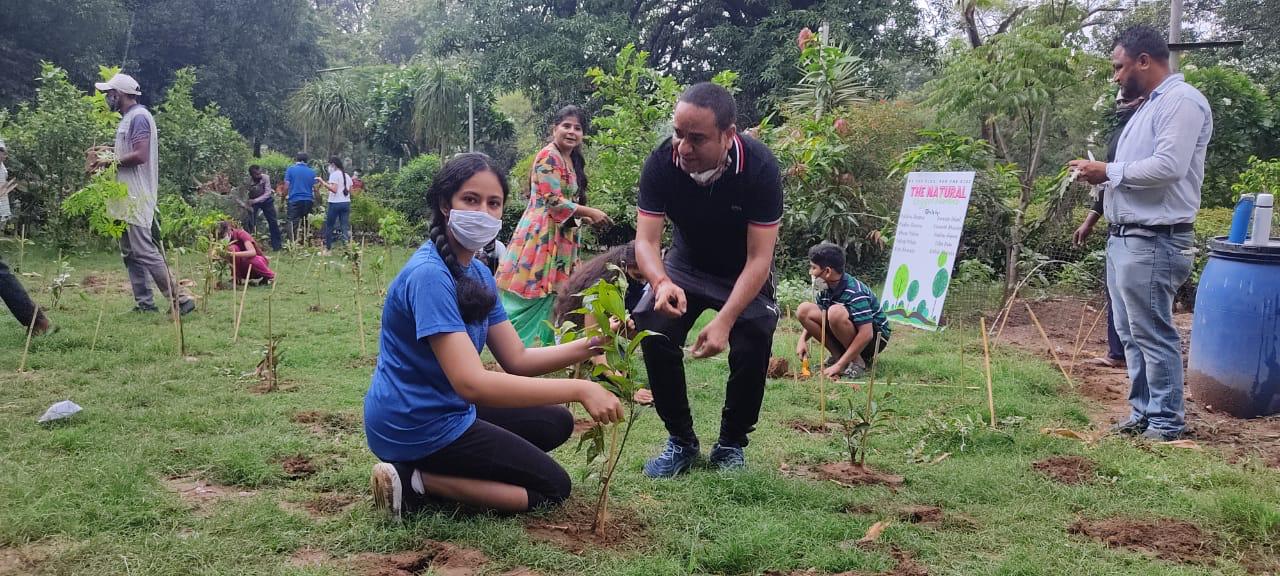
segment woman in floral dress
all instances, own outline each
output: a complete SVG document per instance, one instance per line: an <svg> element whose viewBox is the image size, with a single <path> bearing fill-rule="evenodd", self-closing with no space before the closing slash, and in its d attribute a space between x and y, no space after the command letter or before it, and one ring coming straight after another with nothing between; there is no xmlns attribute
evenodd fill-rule
<svg viewBox="0 0 1280 576"><path fill-rule="evenodd" d="M585 115L577 106L566 106L556 114L552 127L551 142L536 155L531 170L528 205L514 232L496 277L502 303L513 325L526 346L534 346L538 340L544 345L553 344L553 333L545 321L550 319L558 287L570 276L577 254L577 235L574 221L597 225L611 222L604 212L586 205L587 180L581 146L584 131Z"/></svg>

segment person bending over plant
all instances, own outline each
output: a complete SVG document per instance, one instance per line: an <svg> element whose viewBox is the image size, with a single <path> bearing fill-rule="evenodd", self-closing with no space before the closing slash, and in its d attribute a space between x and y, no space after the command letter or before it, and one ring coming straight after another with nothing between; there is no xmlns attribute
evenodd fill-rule
<svg viewBox="0 0 1280 576"><path fill-rule="evenodd" d="M449 160L435 176L425 197L432 213L428 242L419 248L388 287L382 320L379 357L363 407L368 447L382 462L374 466L371 480L375 504L397 518L419 509L430 500L452 501L501 512L521 512L565 501L572 487L567 472L546 453L569 439L574 421L565 402L580 402L596 422L613 423L625 417L619 399L598 384L583 379L533 378L587 360L610 343L596 337L557 346L527 350L497 299L497 288L491 273L473 255L496 236L501 228L500 217L509 192L506 175L487 155L466 152ZM487 345L503 371L486 370L478 354Z"/></svg>
<svg viewBox="0 0 1280 576"><path fill-rule="evenodd" d="M804 302L797 309L797 316L805 330L798 343L796 353L802 358L807 357L809 337L823 342L822 332L826 329L825 345L831 354L823 370L828 378L860 378L865 372L874 355L885 348L891 333L886 316L881 310L879 299L868 286L844 271L845 259L843 251L832 243L822 243L811 248L809 252L809 270L816 289L816 302Z"/></svg>
<svg viewBox="0 0 1280 576"><path fill-rule="evenodd" d="M270 268L266 257L250 234L237 226L233 222L224 220L217 224L217 237L227 244L224 258L228 260L232 265L234 283L246 282L246 274L249 281L255 281L259 283L269 283L274 280L275 274Z"/></svg>

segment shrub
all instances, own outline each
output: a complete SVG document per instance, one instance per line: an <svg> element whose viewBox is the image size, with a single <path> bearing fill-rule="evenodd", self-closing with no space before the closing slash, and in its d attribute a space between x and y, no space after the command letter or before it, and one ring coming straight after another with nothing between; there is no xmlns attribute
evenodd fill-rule
<svg viewBox="0 0 1280 576"><path fill-rule="evenodd" d="M210 104L202 109L195 107L192 97L192 91L196 82L196 74L192 68L178 70L174 83L166 93L164 102L156 109L155 118L159 135L160 177L168 182L189 197L199 183L205 182L217 175L226 175L232 183L244 181L248 176L245 169L249 154L249 146L233 127L229 119L221 115L216 104Z"/></svg>
<svg viewBox="0 0 1280 576"><path fill-rule="evenodd" d="M388 205L404 214L409 221L426 223L430 217L430 211L426 205L425 197L432 180L443 164L438 156L428 154L419 156L410 161L399 171L386 199Z"/></svg>
<svg viewBox="0 0 1280 576"><path fill-rule="evenodd" d="M295 162L293 158L282 153L271 151L263 154L261 157L250 159L249 163L259 165L268 174L273 187L284 179L284 174L288 167Z"/></svg>
<svg viewBox="0 0 1280 576"><path fill-rule="evenodd" d="M373 234L378 232L380 226L379 222L388 211L373 195L365 193L352 196L351 202L350 223L353 233L366 234Z"/></svg>
<svg viewBox="0 0 1280 576"><path fill-rule="evenodd" d="M1267 95L1243 73L1216 66L1191 70L1186 73L1186 81L1201 91L1208 101L1213 113L1214 132L1208 148L1205 164L1205 178L1202 189L1202 202L1206 208L1232 205L1233 194L1231 185L1247 167L1248 159L1268 145L1269 103Z"/></svg>

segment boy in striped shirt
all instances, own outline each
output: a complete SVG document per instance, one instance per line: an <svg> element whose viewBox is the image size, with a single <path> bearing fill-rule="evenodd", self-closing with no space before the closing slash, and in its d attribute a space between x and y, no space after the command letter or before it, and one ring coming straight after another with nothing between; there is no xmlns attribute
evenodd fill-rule
<svg viewBox="0 0 1280 576"><path fill-rule="evenodd" d="M857 379L864 375L875 354L883 350L887 344L891 331L878 298L868 286L844 271L845 261L843 250L834 244L822 243L809 250L810 270L817 292L816 302L804 302L797 310L797 315L805 330L797 345L796 353L803 359L808 353L808 338L822 340L823 315L826 315L826 346L831 355L823 368L824 375L830 378Z"/></svg>

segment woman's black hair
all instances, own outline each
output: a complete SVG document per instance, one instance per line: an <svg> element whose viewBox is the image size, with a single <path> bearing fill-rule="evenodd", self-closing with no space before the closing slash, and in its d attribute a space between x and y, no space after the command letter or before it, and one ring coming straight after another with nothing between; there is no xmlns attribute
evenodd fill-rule
<svg viewBox="0 0 1280 576"><path fill-rule="evenodd" d="M501 186L505 203L509 193L509 186L505 172L487 155L480 153L464 153L456 155L447 161L435 175L426 195L426 200L431 212L431 224L427 236L449 269L454 279L457 304L464 323L473 324L485 320L498 299L481 280L467 274L460 264L450 245L446 234L447 218L442 208L449 205L464 183L477 174L486 171L494 174Z"/></svg>
<svg viewBox="0 0 1280 576"><path fill-rule="evenodd" d="M581 144L570 153L570 160L576 177L578 189L578 196L574 201L579 204L587 205L587 194L588 180L586 173L585 159ZM584 135L588 129L588 119L585 112L576 105L567 105L556 112L553 118L552 129L567 118L572 117L576 118L581 125Z"/></svg>
<svg viewBox="0 0 1280 576"><path fill-rule="evenodd" d="M552 317L557 325L566 320L570 320L579 325L583 324L580 316L570 313L582 307L582 298L579 294L602 279L613 282L619 273L608 266L611 264L625 271L629 267L638 267L638 262L635 255L634 241L623 245L617 246L579 265L561 288L553 308Z"/></svg>
<svg viewBox="0 0 1280 576"><path fill-rule="evenodd" d="M341 184L343 188L342 192L344 196L350 196L350 190L347 184L347 178L341 158L337 156L331 156L327 162L337 168L341 175Z"/></svg>

